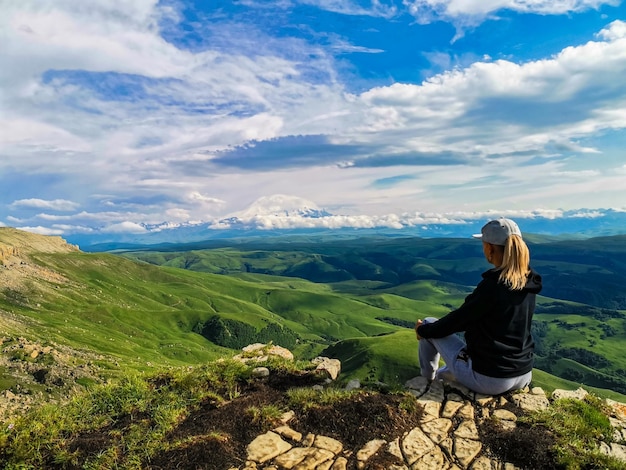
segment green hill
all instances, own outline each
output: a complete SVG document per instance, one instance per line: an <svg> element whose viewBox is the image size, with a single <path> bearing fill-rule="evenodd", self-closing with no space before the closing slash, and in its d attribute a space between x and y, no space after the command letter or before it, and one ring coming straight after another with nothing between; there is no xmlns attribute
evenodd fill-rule
<svg viewBox="0 0 626 470"><path fill-rule="evenodd" d="M0 366L0 389L56 396L76 386L105 381L128 369L140 372L202 363L225 356L250 343L272 341L292 349L297 356L307 360L321 354L337 357L344 363L343 381L352 378L401 384L418 373L416 343L411 329L417 317L441 316L462 302L485 268L475 244L460 240L380 239L299 244L224 247L206 250L153 252L148 250L115 254L86 254L54 237L45 237L0 227L0 336L3 348ZM569 302L543 296L539 302L536 325L538 363L545 371L571 381L626 394L626 357L623 353L626 319L624 312L599 305ZM601 298L615 300L618 295L602 291ZM548 390L550 379L546 373L542 380Z"/></svg>
<svg viewBox="0 0 626 470"><path fill-rule="evenodd" d="M185 251L184 247L170 246L167 251L126 252L124 256L159 264L183 266L187 269L240 277L261 273L265 275L294 276L312 281L337 293L388 312L377 318L399 327L412 325L416 318L429 315L440 317L460 304L480 278L480 274L487 268L479 244L472 240L368 237L355 240L328 240L318 243L274 240L246 241L205 249L195 244L192 251ZM626 284L626 237L618 236L583 241L529 237L533 265L544 277L544 289L539 299L535 324L535 335L537 342L537 364L545 371L576 382L626 393L626 364L623 341L626 336L626 295L622 286ZM379 337L371 341L346 329L343 336L329 335L325 339L342 339L326 351L354 363L357 356L366 358L349 371L360 377L372 377L385 368L372 364L371 351L381 341ZM388 369L405 362L406 353L389 359ZM559 366L563 358L585 367L577 368ZM352 327L361 320L346 314L346 318ZM303 307L310 298L298 299L298 305ZM406 344L404 351L415 346ZM369 338L373 333L364 331Z"/></svg>

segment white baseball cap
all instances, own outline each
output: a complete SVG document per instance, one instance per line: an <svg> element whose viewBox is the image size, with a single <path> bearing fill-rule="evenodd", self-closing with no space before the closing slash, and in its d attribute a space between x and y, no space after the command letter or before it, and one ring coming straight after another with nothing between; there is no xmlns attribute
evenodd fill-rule
<svg viewBox="0 0 626 470"><path fill-rule="evenodd" d="M492 220L482 227L480 234L473 235L474 238L479 238L483 241L491 244L504 246L509 236L514 235L522 236L521 232L517 224L512 220L504 218L501 218L496 220Z"/></svg>

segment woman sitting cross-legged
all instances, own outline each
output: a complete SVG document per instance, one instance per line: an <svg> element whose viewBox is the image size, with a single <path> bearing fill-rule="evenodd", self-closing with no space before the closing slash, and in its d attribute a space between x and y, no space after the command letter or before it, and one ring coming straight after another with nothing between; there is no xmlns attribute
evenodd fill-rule
<svg viewBox="0 0 626 470"><path fill-rule="evenodd" d="M489 395L496 395L529 386L532 375L534 343L531 334L531 324L534 311L536 294L542 290L541 276L531 269L529 251L517 224L509 219L499 219L488 222L476 237L482 238L484 257L495 267L482 274L482 280L459 308L440 319L428 318L417 321L415 329L419 345L419 361L422 375L430 380L439 379L455 381L476 392ZM454 333L465 332L465 341ZM442 357L445 365L439 369L439 362Z"/></svg>

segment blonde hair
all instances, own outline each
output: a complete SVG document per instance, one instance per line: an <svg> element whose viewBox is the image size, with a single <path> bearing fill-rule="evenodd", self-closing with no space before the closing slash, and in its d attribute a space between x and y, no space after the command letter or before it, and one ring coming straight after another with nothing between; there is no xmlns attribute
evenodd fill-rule
<svg viewBox="0 0 626 470"><path fill-rule="evenodd" d="M527 281L527 277L530 272L530 255L528 247L520 236L516 235L509 235L503 248L503 260L500 269L499 281L507 285L513 290L519 290L523 289Z"/></svg>

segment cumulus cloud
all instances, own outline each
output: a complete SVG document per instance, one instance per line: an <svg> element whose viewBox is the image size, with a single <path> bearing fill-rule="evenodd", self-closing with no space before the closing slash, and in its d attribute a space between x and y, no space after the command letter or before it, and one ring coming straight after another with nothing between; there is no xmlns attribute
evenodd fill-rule
<svg viewBox="0 0 626 470"><path fill-rule="evenodd" d="M626 75L626 39L613 34L611 40L586 43L577 47L568 47L554 57L520 64L508 61L476 62L468 67L439 74L420 84L395 84L366 91L359 96L364 108L363 126L354 130L365 133L366 129L375 133L378 145L384 135L394 138L400 132L407 136L404 151L431 152L455 152L467 155L469 148L478 156L531 152L545 155L555 143L571 149L579 146L574 140L607 129L625 129L624 112L626 105L626 82L613 78ZM606 31L619 29L619 25L613 24ZM597 151L588 147L583 150L588 153Z"/></svg>
<svg viewBox="0 0 626 470"><path fill-rule="evenodd" d="M614 41L626 37L626 22L618 20L612 22L608 27L602 30L598 33L598 37L605 40L610 41Z"/></svg>
<svg viewBox="0 0 626 470"><path fill-rule="evenodd" d="M180 42L182 14L181 4L143 0L122 3L97 0L81 6L66 0L45 7L35 0L24 0L3 6L0 82L3 104L0 169L3 187L11 183L8 173L32 182L32 189L10 187L12 220L36 229L46 221L59 230L91 226L132 229L165 221L204 220L237 212L260 196L280 192L298 194L327 208L332 204L354 212L372 210L388 226L406 223L384 213L401 213L403 208L422 207L414 223L418 223L437 202L444 209L482 204L486 187L511 201L551 194L577 198L594 183L609 188L615 184L607 168L592 171L580 163L583 157L605 157L596 137L626 129L626 82L615 78L626 76L626 22L613 21L588 41L535 61L498 60L434 51L423 53L440 72L421 83L378 79L374 88L365 81L354 92L345 53L380 52L382 48L357 44L324 31L325 44L310 27L303 36L274 36L246 19L216 17L192 25L202 37L196 45ZM608 1L509 1L404 0L404 4L420 22L465 19L482 20L502 10L548 14L569 13L616 3ZM365 19L401 18L390 2L342 2L331 0L284 0L274 5L248 0L240 2L268 15L290 13L298 4ZM321 221L305 220L301 223L372 225L371 219L351 214ZM66 185L61 197L37 190L51 173ZM530 181L542 184L542 193L526 191ZM293 223L270 217L262 225ZM564 164L575 155L580 167ZM43 211L31 217L29 208Z"/></svg>

